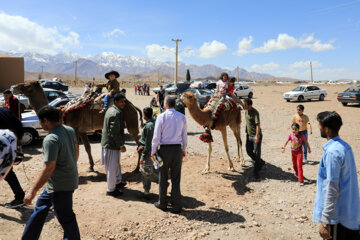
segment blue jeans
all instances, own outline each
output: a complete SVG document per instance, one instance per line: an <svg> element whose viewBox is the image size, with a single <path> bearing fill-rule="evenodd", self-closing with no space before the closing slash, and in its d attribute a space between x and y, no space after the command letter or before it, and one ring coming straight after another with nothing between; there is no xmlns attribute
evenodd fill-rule
<svg viewBox="0 0 360 240"><path fill-rule="evenodd" d="M307 159L307 146L305 142L303 144L303 159ZM299 133L304 135L307 141L308 139L308 131L306 130L302 131L299 131Z"/></svg>
<svg viewBox="0 0 360 240"><path fill-rule="evenodd" d="M28 221L23 234L22 237L23 240L35 240L39 238L44 224L49 211L50 207L53 206L55 215L63 228L64 232L64 239L69 240L80 240L80 234L78 226L75 215L72 208L72 201L73 191L62 191L50 193L47 193L46 188L45 189L38 199L34 211Z"/></svg>
<svg viewBox="0 0 360 240"><path fill-rule="evenodd" d="M104 108L108 108L110 103L110 99L114 98L113 97L113 95L108 96L110 95L106 95L104 98Z"/></svg>

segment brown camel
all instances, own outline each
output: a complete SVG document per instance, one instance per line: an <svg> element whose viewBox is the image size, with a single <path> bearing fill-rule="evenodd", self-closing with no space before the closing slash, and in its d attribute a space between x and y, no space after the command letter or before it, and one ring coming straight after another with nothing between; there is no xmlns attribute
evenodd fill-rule
<svg viewBox="0 0 360 240"><path fill-rule="evenodd" d="M101 130L103 127L104 114L100 114L98 109L92 109L91 104L87 106L70 112L66 116L66 125L73 127L76 132L77 137L81 139L84 145L89 158L90 168L89 166L89 171L93 171L94 163L93 158L91 152L91 146L88 139L86 132L90 131ZM34 108L35 112L37 112L43 106L48 104L47 98L46 98L43 90L38 81L29 81L31 82L18 84L14 88L14 93L19 93L23 94L29 98L30 105ZM140 137L139 132L139 125L137 111L140 115L141 126L143 125L142 116L141 110L136 107L128 100L123 110L124 114L124 121L126 125L128 131L135 141L139 145L138 141ZM136 170L139 168L137 166Z"/></svg>
<svg viewBox="0 0 360 240"><path fill-rule="evenodd" d="M226 127L229 126L233 132L237 141L237 156L236 161L241 160L241 165L244 166L244 159L242 151L242 144L240 132L241 116L241 112L239 107L235 110L230 110L226 111L222 110L218 118L215 129L220 131L222 135L223 140L226 153L228 158L229 164L229 170L234 171L233 164L230 157L227 139L227 134ZM182 94L181 98L187 107L191 115L196 122L202 126L207 126L210 130L211 120L211 112L202 110L199 108L195 94L191 92L187 92ZM212 148L210 141L208 144L208 153L206 166L202 173L208 173L210 169L210 159Z"/></svg>

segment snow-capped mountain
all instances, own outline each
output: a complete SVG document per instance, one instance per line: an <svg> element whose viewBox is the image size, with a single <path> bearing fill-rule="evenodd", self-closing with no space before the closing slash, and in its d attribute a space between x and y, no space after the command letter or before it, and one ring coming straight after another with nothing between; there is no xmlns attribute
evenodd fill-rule
<svg viewBox="0 0 360 240"><path fill-rule="evenodd" d="M41 54L30 52L21 53L12 51L8 52L1 52L5 54L16 57L24 57L25 63L25 70L31 72L41 72L43 67L44 72L61 73L66 73L70 74L74 73L74 62L77 61L77 71L79 76L91 77L103 75L107 70L114 69L122 73L132 74L151 73L155 73L174 74L174 62L163 62L152 60L146 57L130 56L123 56L123 55L110 52L104 52L95 56L85 57L69 52L63 52L55 55ZM179 62L178 68L179 76L185 76L187 69L190 69L191 76L194 78L204 78L210 76L218 76L222 72L229 72L232 76L237 76L237 70L230 71L211 64L201 66ZM256 79L254 80L272 77L271 75L267 74L248 72L245 69L239 68L239 78Z"/></svg>

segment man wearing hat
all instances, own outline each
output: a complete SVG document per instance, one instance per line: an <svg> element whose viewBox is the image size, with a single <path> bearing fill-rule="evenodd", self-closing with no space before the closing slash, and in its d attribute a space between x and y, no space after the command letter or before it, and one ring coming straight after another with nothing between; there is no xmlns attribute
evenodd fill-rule
<svg viewBox="0 0 360 240"><path fill-rule="evenodd" d="M108 94L105 96L104 101L104 108L98 113L105 113L109 106L110 99L117 93L120 92L119 85L119 83L116 78L117 78L121 75L116 71L112 70L105 74L105 78L109 80L106 84L106 89L108 90Z"/></svg>

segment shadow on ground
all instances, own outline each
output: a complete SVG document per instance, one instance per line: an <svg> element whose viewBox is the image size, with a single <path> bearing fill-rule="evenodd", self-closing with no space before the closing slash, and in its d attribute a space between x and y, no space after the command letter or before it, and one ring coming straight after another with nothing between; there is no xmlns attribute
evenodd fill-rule
<svg viewBox="0 0 360 240"><path fill-rule="evenodd" d="M21 214L20 218L16 218L12 216L9 216L3 213L0 213L0 219L5 219L3 220L12 221L21 224L26 224L33 211L33 209L26 206L25 207L21 207L16 209L11 209L13 210L21 213ZM46 218L45 222L48 222L55 217L55 216L52 209L49 212L49 213ZM0 207L4 207L4 205L0 203Z"/></svg>
<svg viewBox="0 0 360 240"><path fill-rule="evenodd" d="M251 192L253 190L247 186L248 183L254 181L261 181L265 179L269 179L282 181L286 181L297 182L298 180L296 176L293 173L287 172L276 166L269 163L266 163L261 170L259 174L261 178L257 180L253 178L253 166L247 166L243 167L243 172L237 172L233 174L226 173L222 173L222 177L228 180L233 181L232 185L236 191L238 195L243 195L247 192ZM312 184L317 181L304 177L305 181L305 184Z"/></svg>
<svg viewBox="0 0 360 240"><path fill-rule="evenodd" d="M211 208L208 210L184 210L179 214L185 217L189 220L194 220L212 223L215 224L223 224L236 223L234 222L240 223L245 222L245 218L241 215L226 211L222 209L216 208Z"/></svg>

